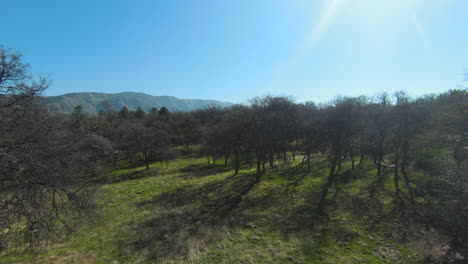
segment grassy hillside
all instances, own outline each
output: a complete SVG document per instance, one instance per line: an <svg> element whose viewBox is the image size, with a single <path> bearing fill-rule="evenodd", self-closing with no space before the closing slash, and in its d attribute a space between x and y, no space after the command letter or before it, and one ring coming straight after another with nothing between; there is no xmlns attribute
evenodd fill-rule
<svg viewBox="0 0 468 264"><path fill-rule="evenodd" d="M376 176L372 166L351 170L345 165L339 177L339 189L333 202L327 205L329 218L318 217L315 207L328 170L319 168L321 158L316 156L312 173L306 173L304 168L297 166L301 158L288 165L276 164L276 168L268 170L259 184L253 181L254 167L245 166L238 176L233 176L232 168L225 168L221 165L208 167L204 158L198 158L189 153L176 160L152 164L150 170L140 167L130 167L125 163L120 163L115 171L110 168L99 180L102 184L98 187L97 208L98 216L89 224L81 226L77 232L57 243L46 245L44 250L33 259L31 254L12 250L0 254L0 263L322 263L421 263L421 257L409 248L409 242L396 235L400 225L392 212L391 199L384 190L371 197L368 190ZM388 188L392 189L389 177ZM333 192L329 199L333 201Z"/></svg>
<svg viewBox="0 0 468 264"><path fill-rule="evenodd" d="M112 104L114 108L118 110L125 106L130 110L135 110L140 106L144 111L148 111L153 107L157 107L158 109L164 106L171 111L188 111L205 108L210 105L229 106L232 104L230 103L213 100L187 99L181 99L170 96L154 96L142 93L128 92L119 93L115 94L105 93L83 92L85 93L73 93L57 96L51 96L46 98L46 104L53 105L58 108L58 112L67 113L72 112L75 106L81 105L83 110L88 113L94 114L98 113L100 104L103 100L107 100Z"/></svg>

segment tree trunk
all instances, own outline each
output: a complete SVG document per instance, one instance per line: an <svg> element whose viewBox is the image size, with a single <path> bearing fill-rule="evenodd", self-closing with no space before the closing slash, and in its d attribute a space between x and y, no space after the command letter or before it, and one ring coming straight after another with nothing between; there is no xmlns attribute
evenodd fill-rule
<svg viewBox="0 0 468 264"><path fill-rule="evenodd" d="M239 151L236 147L234 150L235 166L235 175L237 175L239 171L239 163L240 165L239 158Z"/></svg>
<svg viewBox="0 0 468 264"><path fill-rule="evenodd" d="M382 162L383 158L379 155L377 158L377 174L379 178L379 182L382 178Z"/></svg>
<svg viewBox="0 0 468 264"><path fill-rule="evenodd" d="M274 158L273 153L274 152L270 151L269 156L269 162L270 168L274 168Z"/></svg>
<svg viewBox="0 0 468 264"><path fill-rule="evenodd" d="M400 146L401 138L402 137L398 136L398 141L393 144L395 144L394 148L394 160L395 158L394 165L394 184L395 190L396 200L397 206L400 201L401 201L399 183L399 176L398 172L399 170L400 150Z"/></svg>
<svg viewBox="0 0 468 264"><path fill-rule="evenodd" d="M335 177L336 173L335 172L337 165L338 160L339 158L339 154L337 155L335 154L333 159L328 178L328 180L322 191L320 198L318 209L320 215L324 214L323 208L324 209L326 198L329 192L329 190L335 182Z"/></svg>
<svg viewBox="0 0 468 264"><path fill-rule="evenodd" d="M395 193L398 202L399 201L401 200L400 194L399 183L398 164L398 161L399 157L395 157L394 177ZM396 152L395 155L397 155Z"/></svg>
<svg viewBox="0 0 468 264"><path fill-rule="evenodd" d="M413 192L412 191L412 187L411 189L409 178L406 172L407 160L408 144L406 141L404 145L403 144L402 157L401 172L404 178L405 182L405 186L407 187L411 200L414 200Z"/></svg>
<svg viewBox="0 0 468 264"><path fill-rule="evenodd" d="M359 162L358 167L361 168L363 160L364 160L365 155L362 153L360 154L360 158Z"/></svg>
<svg viewBox="0 0 468 264"><path fill-rule="evenodd" d="M377 157L377 174L379 178L379 181L383 180L382 179L382 169L383 153L383 149L384 137L381 131L380 135L381 134L379 142Z"/></svg>
<svg viewBox="0 0 468 264"><path fill-rule="evenodd" d="M258 156L257 159L257 163L256 178L256 182L259 182L260 181L261 169L261 164L262 162L260 158Z"/></svg>
<svg viewBox="0 0 468 264"><path fill-rule="evenodd" d="M341 156L342 155L338 154L338 162L337 160L338 171L341 171L342 167L341 160Z"/></svg>
<svg viewBox="0 0 468 264"><path fill-rule="evenodd" d="M190 144L191 136L191 129L190 131L189 129L188 134L186 138L186 148L189 148Z"/></svg>
<svg viewBox="0 0 468 264"><path fill-rule="evenodd" d="M265 174L266 173L265 164L266 163L265 158L263 158L262 167L263 174Z"/></svg>

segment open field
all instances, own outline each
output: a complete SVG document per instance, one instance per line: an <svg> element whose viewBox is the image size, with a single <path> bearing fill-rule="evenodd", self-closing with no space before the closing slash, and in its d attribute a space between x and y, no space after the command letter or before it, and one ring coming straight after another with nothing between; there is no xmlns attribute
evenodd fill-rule
<svg viewBox="0 0 468 264"><path fill-rule="evenodd" d="M286 165L278 163L263 176L260 183L254 183L254 167L245 166L237 176L233 176L233 170L220 165L208 167L205 159L188 154L176 160L151 164L151 170L145 170L145 166L129 168L123 163L115 170L110 169L100 180L103 184L98 187L96 215L91 223L82 225L75 233L63 238L60 243L49 244L35 257L29 252L8 251L0 255L0 263L418 263L422 260L397 233L399 225L392 211L392 200L384 189L371 198L368 188L375 178L375 170L364 167L351 170L345 165L339 177L339 190L329 193L328 217L319 217L316 213L318 198L328 170L314 166L312 173L306 173L305 168L299 166L300 157L296 157L296 162ZM315 164L319 164L320 158L316 157ZM388 189L392 188L389 176Z"/></svg>

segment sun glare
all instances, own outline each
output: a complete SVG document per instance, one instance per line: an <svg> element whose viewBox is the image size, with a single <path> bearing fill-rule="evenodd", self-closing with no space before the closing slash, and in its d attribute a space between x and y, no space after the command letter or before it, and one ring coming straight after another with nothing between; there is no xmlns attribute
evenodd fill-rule
<svg viewBox="0 0 468 264"><path fill-rule="evenodd" d="M343 7L350 17L352 19L356 20L362 24L370 26L381 26L385 24L398 22L399 19L403 17L412 17L417 10L423 3L422 1L418 0L378 0L380 1L372 0L347 0Z"/></svg>

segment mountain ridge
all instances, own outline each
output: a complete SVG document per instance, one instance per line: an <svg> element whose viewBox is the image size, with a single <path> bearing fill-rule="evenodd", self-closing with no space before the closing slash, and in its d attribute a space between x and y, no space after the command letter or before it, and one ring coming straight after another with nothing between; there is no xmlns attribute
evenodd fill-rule
<svg viewBox="0 0 468 264"><path fill-rule="evenodd" d="M225 102L217 100L203 99L181 99L174 96L164 95L158 96L150 95L145 93L126 91L125 92L115 93L83 92L71 93L55 96L44 96L46 106L52 108L53 106L58 113L71 113L74 107L80 105L84 111L90 114L97 114L100 108L100 105L103 100L107 100L118 112L124 105L130 110L135 110L140 106L144 111L148 111L153 107L160 108L164 106L171 111L190 111L205 108L212 105L216 105L222 107L228 107L234 104L229 102Z"/></svg>

